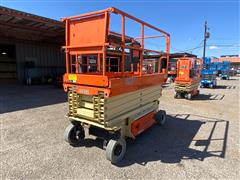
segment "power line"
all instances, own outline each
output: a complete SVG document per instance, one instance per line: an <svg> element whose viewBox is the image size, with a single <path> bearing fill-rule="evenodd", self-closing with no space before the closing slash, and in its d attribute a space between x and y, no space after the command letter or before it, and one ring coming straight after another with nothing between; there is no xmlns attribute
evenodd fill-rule
<svg viewBox="0 0 240 180"><path fill-rule="evenodd" d="M204 40L203 40L195 47L183 50L177 50L179 51L175 53L178 53L190 51L201 48L204 46L202 44ZM175 47L174 49L176 49Z"/></svg>
<svg viewBox="0 0 240 180"><path fill-rule="evenodd" d="M214 46L221 47L237 47L235 48L240 47L240 44L209 44L211 45L206 45L206 47ZM205 47L202 45L201 46L202 42L201 42L198 46L191 48L183 50L179 50L175 48L171 47L172 49L176 49L178 51L174 53L178 53L191 51Z"/></svg>

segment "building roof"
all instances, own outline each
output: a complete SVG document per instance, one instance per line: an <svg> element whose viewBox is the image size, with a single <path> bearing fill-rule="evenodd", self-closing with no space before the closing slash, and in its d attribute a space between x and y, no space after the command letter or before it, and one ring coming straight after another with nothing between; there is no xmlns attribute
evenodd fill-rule
<svg viewBox="0 0 240 180"><path fill-rule="evenodd" d="M192 54L184 52L185 53L176 53L170 54L170 58L174 58L187 57L195 57L196 59L197 55Z"/></svg>
<svg viewBox="0 0 240 180"><path fill-rule="evenodd" d="M59 21L47 18L32 14L12 9L6 7L0 6L0 36L22 39L28 40L43 41L55 43L63 43L65 35L64 34L65 28L63 23Z"/></svg>
<svg viewBox="0 0 240 180"><path fill-rule="evenodd" d="M236 56L232 57L226 57L228 56L224 57L221 56L219 59L219 62L225 61L229 61L231 63L240 63L240 57L234 57Z"/></svg>
<svg viewBox="0 0 240 180"><path fill-rule="evenodd" d="M239 55L222 55L219 57L239 57Z"/></svg>

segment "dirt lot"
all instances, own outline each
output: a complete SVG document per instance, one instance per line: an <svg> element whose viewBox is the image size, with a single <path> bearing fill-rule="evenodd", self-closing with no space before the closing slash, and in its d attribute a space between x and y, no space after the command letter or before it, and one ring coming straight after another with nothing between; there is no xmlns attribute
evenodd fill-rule
<svg viewBox="0 0 240 180"><path fill-rule="evenodd" d="M66 95L61 89L57 89L47 86L34 86L30 87L22 86L16 86L0 87L0 112L1 146L0 159L1 167L0 171L1 179L51 179L71 179L90 178L99 179L106 178L113 179L120 178L145 179L149 178L162 179L196 179L201 178L206 179L225 178L236 179L239 175L240 156L239 147L239 78L234 77L230 80L218 81L219 86L215 89L200 89L200 96L191 101L183 99L174 99L172 86L167 86L164 90L160 105L161 108L166 110L168 114L167 118L167 122L164 127L155 126L139 136L137 140L127 142L128 149L125 158L121 164L115 166L105 159L105 151L101 150L102 142L88 136L82 147L70 147L63 139L63 133L65 128L69 122L64 116L67 111Z"/></svg>

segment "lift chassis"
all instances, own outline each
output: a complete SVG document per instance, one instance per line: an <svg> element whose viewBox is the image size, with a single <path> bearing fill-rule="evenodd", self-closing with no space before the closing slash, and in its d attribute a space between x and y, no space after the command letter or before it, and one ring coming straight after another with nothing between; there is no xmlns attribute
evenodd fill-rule
<svg viewBox="0 0 240 180"><path fill-rule="evenodd" d="M104 10L62 19L66 24L66 44L65 48L66 56L66 73L64 76L64 89L68 94L69 111L67 116L71 123L66 129L64 135L65 140L70 144L74 146L83 142L86 134L90 134L103 139L103 147L106 151L106 158L113 163L117 163L122 160L126 151L126 138L131 138L135 139L137 135L149 128L155 123L162 125L166 122L166 112L159 109L159 98L161 97L162 89L161 85L167 81L167 67L169 56L169 44L170 38L169 34L124 12L114 8L109 8ZM164 37L166 44L166 52L144 49L144 38L152 38L144 35L144 27L151 28L161 34L153 38ZM125 18L133 20L141 25L141 36L137 38L130 37L125 35ZM122 33L120 34L110 31L110 14L113 13L122 16ZM144 62L151 60L151 70L145 71Z"/></svg>
<svg viewBox="0 0 240 180"><path fill-rule="evenodd" d="M194 96L198 95L199 94L199 90L198 89L199 83L195 82L197 83L176 83L175 86L175 93L174 97L176 98L180 98L183 97L190 100Z"/></svg>

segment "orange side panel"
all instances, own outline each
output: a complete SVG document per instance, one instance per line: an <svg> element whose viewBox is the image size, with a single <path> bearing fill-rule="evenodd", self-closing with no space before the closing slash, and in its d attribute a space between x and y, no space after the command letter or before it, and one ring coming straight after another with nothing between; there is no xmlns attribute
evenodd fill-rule
<svg viewBox="0 0 240 180"><path fill-rule="evenodd" d="M93 41L95 45L96 44L101 44L105 43L106 35L106 24L105 15L103 14L104 15L100 15L86 18L78 20L73 20L69 22L69 32L70 30L69 39L69 45L72 46L87 46L92 45Z"/></svg>
<svg viewBox="0 0 240 180"><path fill-rule="evenodd" d="M151 112L146 115L135 121L131 124L131 132L135 137L139 134L152 126L155 122L155 120L153 118L154 112Z"/></svg>
<svg viewBox="0 0 240 180"><path fill-rule="evenodd" d="M87 47L82 47L76 48L72 47L68 48L70 49L69 54L72 55L81 54L85 54L83 55L89 54L93 55L93 54L95 55L99 53L102 53L102 44L101 46Z"/></svg>
<svg viewBox="0 0 240 180"><path fill-rule="evenodd" d="M138 90L142 88L145 88L150 86L157 85L161 86L165 81L164 74L148 74L150 75L138 76L126 78L118 78L110 79L110 82L111 96L113 96L121 94Z"/></svg>
<svg viewBox="0 0 240 180"><path fill-rule="evenodd" d="M178 80L189 81L190 67L191 69L190 64L191 66L190 62L191 63L189 59L181 59L177 62L178 64L178 72L177 76L176 81Z"/></svg>
<svg viewBox="0 0 240 180"><path fill-rule="evenodd" d="M194 64L197 59L193 58L187 58L183 57L185 58L179 58L178 62L177 63L177 76L175 80L175 83L184 84L188 83L191 84L196 83L198 82L200 77L199 75L199 71L196 73L198 74L191 78L190 77L190 69L192 69L194 68Z"/></svg>
<svg viewBox="0 0 240 180"><path fill-rule="evenodd" d="M75 86L74 84L66 84L66 83L62 86L64 86L64 91L67 92L69 87L74 87L72 86L76 87L76 90L77 94L82 94L91 96L98 95L98 92L104 92L104 95L107 97L109 97L110 91L109 89L105 88L92 87L88 86L83 86L79 85Z"/></svg>
<svg viewBox="0 0 240 180"><path fill-rule="evenodd" d="M84 85L100 87L107 87L108 85L108 77L106 76L93 75L79 74L64 74L64 83L71 83L80 85Z"/></svg>
<svg viewBox="0 0 240 180"><path fill-rule="evenodd" d="M80 89L76 91L80 94L94 95L98 95L98 91L102 91L107 92L105 95L106 97L119 95L125 93L131 92L134 91L151 86L158 85L160 85L159 86L165 82L164 75L162 74L154 74L142 76L129 77L123 78L113 78L109 80L109 87L108 84L108 77L106 76L91 75L81 74L65 74L64 77L64 87L65 91L67 91L67 87L77 86L76 87Z"/></svg>

